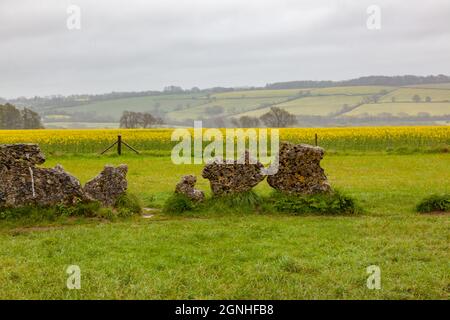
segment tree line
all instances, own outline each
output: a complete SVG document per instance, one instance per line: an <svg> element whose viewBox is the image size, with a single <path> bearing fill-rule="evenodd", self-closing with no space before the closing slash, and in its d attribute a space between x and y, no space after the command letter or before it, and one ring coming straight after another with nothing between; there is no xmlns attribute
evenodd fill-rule
<svg viewBox="0 0 450 320"><path fill-rule="evenodd" d="M44 128L39 114L27 108L20 110L13 105L8 103L0 106L0 129L40 129Z"/></svg>
<svg viewBox="0 0 450 320"><path fill-rule="evenodd" d="M161 118L153 116L152 114L146 112L144 113L138 112L124 111L120 119L120 128L148 128L164 124L164 122Z"/></svg>
<svg viewBox="0 0 450 320"><path fill-rule="evenodd" d="M258 127L263 123L266 127L277 128L290 127L297 123L297 119L296 116L281 108L277 107L271 107L269 111L259 117L243 116L239 118L234 118L231 120L232 124L236 127L249 128Z"/></svg>
<svg viewBox="0 0 450 320"><path fill-rule="evenodd" d="M341 81L313 81L309 80L303 81L297 81L279 82L266 85L265 89L286 89L309 88L318 88L340 86L405 86L409 85L432 84L445 83L450 82L450 77L445 75L439 74L441 75L417 76L412 75L394 76L369 76L353 79Z"/></svg>

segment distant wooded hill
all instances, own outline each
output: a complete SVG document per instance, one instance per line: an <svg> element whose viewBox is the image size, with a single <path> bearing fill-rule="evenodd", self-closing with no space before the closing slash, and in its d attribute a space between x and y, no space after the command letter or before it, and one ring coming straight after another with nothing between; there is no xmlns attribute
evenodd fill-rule
<svg viewBox="0 0 450 320"><path fill-rule="evenodd" d="M280 82L268 84L264 87L232 88L234 87L217 87L202 89L195 87L188 89L184 89L178 86L166 86L163 91L118 92L114 92L102 94L81 94L65 96L59 95L44 97L37 96L30 98L21 97L14 99L7 100L0 97L0 103L10 103L19 106L37 107L44 106L75 106L92 102L136 97L159 96L171 94L209 94L238 91L272 89L291 89L314 88L321 88L341 86L402 86L428 84L450 83L450 76L442 75L416 76L412 75L394 76L367 76L354 79L339 81L313 81L309 80L303 81L296 81Z"/></svg>
<svg viewBox="0 0 450 320"><path fill-rule="evenodd" d="M431 76L424 76L404 75L402 76L368 76L355 79L340 81L299 81L279 82L265 85L267 89L284 89L307 88L317 88L339 86L370 86L374 85L379 86L402 86L426 84L437 84L450 82L450 77L443 75Z"/></svg>
<svg viewBox="0 0 450 320"><path fill-rule="evenodd" d="M269 84L264 87L242 88L225 88L221 87L206 89L194 88L187 90L174 86L167 87L162 91L129 92L121 93L116 92L102 95L82 95L24 98L8 101L21 108L30 108L42 115L45 127L101 127L118 127L123 112L148 113L157 118L161 118L168 125L192 125L194 120L203 120L205 126L221 127L234 125L250 118L252 124L272 107L282 108L297 117L298 126L331 126L401 124L450 124L450 77L442 75L424 77L414 76L398 76L394 77L372 76L343 81L297 81Z"/></svg>

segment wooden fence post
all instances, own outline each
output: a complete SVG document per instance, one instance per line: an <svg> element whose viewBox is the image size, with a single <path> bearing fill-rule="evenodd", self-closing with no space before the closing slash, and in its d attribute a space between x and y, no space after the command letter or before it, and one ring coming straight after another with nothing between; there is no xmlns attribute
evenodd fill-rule
<svg viewBox="0 0 450 320"><path fill-rule="evenodd" d="M122 140L122 136L118 134L118 138L113 144L103 151L100 153L103 154L105 153L112 148L117 144L117 149L118 155L121 155L122 153L122 144L126 146L128 148L133 151L137 154L140 154L139 151L134 148Z"/></svg>
<svg viewBox="0 0 450 320"><path fill-rule="evenodd" d="M120 135L118 135L118 141L117 139L118 145L118 155L121 155L122 153L122 136Z"/></svg>

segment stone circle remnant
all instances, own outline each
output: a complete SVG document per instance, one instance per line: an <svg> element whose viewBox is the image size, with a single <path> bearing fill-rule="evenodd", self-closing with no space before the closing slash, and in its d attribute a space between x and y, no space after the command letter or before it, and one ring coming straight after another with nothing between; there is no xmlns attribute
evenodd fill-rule
<svg viewBox="0 0 450 320"><path fill-rule="evenodd" d="M226 162L221 159L216 159L205 166L202 172L202 177L208 179L210 182L211 189L214 195L218 196L230 194L242 193L250 190L265 178L263 171L264 167L260 162L251 158L247 150L245 153L244 159L239 160L235 160L232 162Z"/></svg>
<svg viewBox="0 0 450 320"><path fill-rule="evenodd" d="M123 164L116 167L107 164L101 173L91 180L86 183L83 189L84 192L87 197L93 200L99 201L106 206L113 206L116 202L118 198L126 192L128 185L126 177L128 170L128 165Z"/></svg>
<svg viewBox="0 0 450 320"><path fill-rule="evenodd" d="M328 181L323 169L319 164L324 155L324 148L304 144L295 144L288 142L281 142L280 145L278 159L278 172L273 175L269 175L267 179L269 185L279 191L292 194L305 195L320 193L327 193L332 191L331 187Z"/></svg>
<svg viewBox="0 0 450 320"><path fill-rule="evenodd" d="M45 206L59 204L73 204L79 199L85 199L80 182L74 177L68 173L59 164L54 168L40 168L35 166L45 162L45 157L38 145L32 144L16 144L12 145L0 145L0 207L4 206L13 207L28 205L41 205Z"/></svg>
<svg viewBox="0 0 450 320"><path fill-rule="evenodd" d="M182 194L184 195L193 201L198 202L200 202L204 200L205 196L203 191L196 189L195 190L195 186L197 179L194 175L187 175L182 177L180 182L176 185L175 193Z"/></svg>
<svg viewBox="0 0 450 320"><path fill-rule="evenodd" d="M118 197L126 192L127 188L126 176L128 169L126 165L121 165L116 168L108 166L95 178L87 183L83 189L79 180L64 170L62 166L58 165L53 168L41 168L36 166L45 163L45 157L37 144L6 144L0 146L0 207L17 207L29 205L50 206L59 204L70 205L75 204L79 201L88 201L97 200L108 206L114 205Z"/></svg>

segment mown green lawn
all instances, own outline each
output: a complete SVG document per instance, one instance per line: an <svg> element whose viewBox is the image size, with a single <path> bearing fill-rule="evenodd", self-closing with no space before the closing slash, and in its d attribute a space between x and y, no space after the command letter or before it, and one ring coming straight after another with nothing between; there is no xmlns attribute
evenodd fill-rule
<svg viewBox="0 0 450 320"><path fill-rule="evenodd" d="M323 165L333 185L358 200L367 211L359 216L328 217L324 216L293 216L282 214L212 215L192 217L157 215L149 219L137 218L115 222L103 222L88 220L67 221L63 224L53 222L37 227L0 222L0 299L30 298L169 299L234 299L380 299L448 299L450 295L450 215L421 215L414 212L414 205L422 198L432 193L450 192L450 155L444 154L380 155L333 155L325 157ZM159 207L169 195L178 179L185 174L194 173L199 175L202 166L175 166L165 157L127 155L121 158L89 156L50 158L46 165L61 164L84 182L97 174L105 163L117 164L123 162L129 165L130 191L138 195L146 206ZM366 286L366 269L370 264L381 267L381 290L369 290ZM67 290L67 265L80 265L82 290ZM270 194L270 189L264 181L255 190L262 195ZM208 190L207 180L199 179L198 188Z"/></svg>

